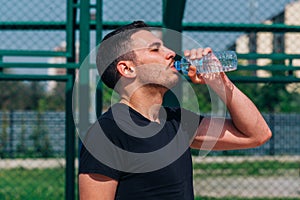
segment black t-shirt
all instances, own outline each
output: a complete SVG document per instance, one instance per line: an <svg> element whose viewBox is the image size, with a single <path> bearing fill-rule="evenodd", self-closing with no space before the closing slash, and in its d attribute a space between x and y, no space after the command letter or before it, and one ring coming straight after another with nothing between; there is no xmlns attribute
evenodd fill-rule
<svg viewBox="0 0 300 200"><path fill-rule="evenodd" d="M202 118L195 114L186 110L178 108L167 108L161 109L160 115L161 123L152 122L137 112L126 105L122 104L116 104L99 118L97 123L92 126L84 138L80 137L83 142L80 154L80 158L79 173L98 173L112 178L118 181L117 189L115 199L126 200L157 200L161 199L166 200L194 200L193 192L192 163L189 145ZM115 148L113 150L106 147L107 141L102 137L97 137L101 134L108 138ZM125 152L130 152L141 157L129 157ZM165 146L173 146L165 150ZM152 155L153 152L158 153Z"/></svg>

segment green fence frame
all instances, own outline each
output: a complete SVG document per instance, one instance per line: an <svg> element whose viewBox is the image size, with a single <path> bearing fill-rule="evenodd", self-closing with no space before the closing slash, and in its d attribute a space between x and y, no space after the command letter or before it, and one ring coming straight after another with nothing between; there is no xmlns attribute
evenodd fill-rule
<svg viewBox="0 0 300 200"><path fill-rule="evenodd" d="M71 200L76 199L75 193L76 189L75 180L76 180L75 167L75 127L72 114L72 93L74 84L75 70L78 69L90 51L90 31L96 31L96 42L99 43L102 37L102 30L112 29L130 22L105 22L102 18L103 11L102 10L103 0L96 0L96 4L91 4L89 0L79 2L76 0L67 0L67 18L66 22L0 22L0 30L65 30L67 47L65 52L45 51L7 50L0 50L0 81L20 81L24 80L35 81L45 81L50 80L66 82L66 111L66 178L65 195L66 199ZM186 31L239 32L252 33L263 32L285 33L289 32L300 33L300 26L293 26L282 24L273 24L269 25L261 24L227 24L197 23L182 23L183 16L186 0L163 0L163 23L149 23L150 26L159 27L163 27L179 31ZM15 75L2 73L4 68L63 68L67 69L67 74L61 76L39 75ZM67 58L67 63L63 64L35 63L7 63L3 61L2 56L30 56L53 57L63 57ZM267 78L255 77L230 76L229 78L236 82L259 82L282 83L300 82L300 78L292 75L287 76L271 77ZM238 54L238 58L252 60L263 58L268 58L274 60L282 60L287 59L291 61L294 59L300 59L300 54L295 54L291 55L282 53L262 54L251 53L247 54ZM89 74L87 70L81 72L79 76L79 86L88 94L82 95L85 99L89 96L87 87L89 82ZM83 126L79 128L85 130L88 125L88 109L89 105L84 104L79 107L80 116L79 120ZM275 71L293 71L300 70L300 67L280 65L273 65L266 70ZM96 107L98 115L102 110L102 88L100 82L96 91L97 103ZM79 64L75 60L75 32L79 30L80 40L80 47ZM248 70L253 71L267 68L254 65L248 65L246 66L237 66L241 70ZM97 12L95 21L90 19L90 10L92 7ZM80 10L79 23L75 20ZM175 48L180 49L182 45L178 44Z"/></svg>

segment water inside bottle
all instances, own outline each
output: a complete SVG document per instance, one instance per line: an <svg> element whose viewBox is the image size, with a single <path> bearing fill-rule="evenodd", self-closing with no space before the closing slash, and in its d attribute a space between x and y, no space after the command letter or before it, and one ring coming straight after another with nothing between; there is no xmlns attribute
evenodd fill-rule
<svg viewBox="0 0 300 200"><path fill-rule="evenodd" d="M237 69L237 60L236 53L232 51L229 51L225 52L215 52L207 55L202 58L203 59L197 60L187 60L186 58L182 58L180 61L176 61L174 65L178 71L180 71L184 74L188 74L188 72L190 65L196 66L198 74L203 73L212 73L225 72L232 71Z"/></svg>

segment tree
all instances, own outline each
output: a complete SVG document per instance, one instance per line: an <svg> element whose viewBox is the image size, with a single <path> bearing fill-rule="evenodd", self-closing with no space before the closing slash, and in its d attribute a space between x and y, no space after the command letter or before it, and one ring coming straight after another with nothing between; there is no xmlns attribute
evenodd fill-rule
<svg viewBox="0 0 300 200"><path fill-rule="evenodd" d="M40 97L41 99L44 94L44 90L42 86L37 82L28 82L22 81L24 82L16 81L2 81L0 84L0 109L3 110L17 110L15 109L24 110L36 110L38 106L37 102Z"/></svg>
<svg viewBox="0 0 300 200"><path fill-rule="evenodd" d="M56 86L51 92L44 95L45 110L62 111L64 110L65 106L65 83L58 82Z"/></svg>

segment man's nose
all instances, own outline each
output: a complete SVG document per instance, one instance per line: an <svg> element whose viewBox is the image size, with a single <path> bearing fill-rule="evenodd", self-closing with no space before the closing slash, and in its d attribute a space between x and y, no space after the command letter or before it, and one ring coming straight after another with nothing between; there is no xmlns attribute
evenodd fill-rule
<svg viewBox="0 0 300 200"><path fill-rule="evenodd" d="M176 55L176 53L172 50L166 47L165 46L166 57L167 59L172 58L174 58Z"/></svg>

